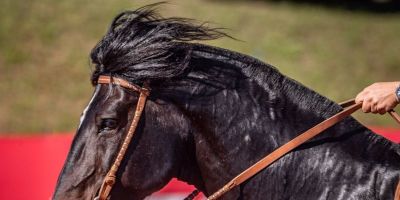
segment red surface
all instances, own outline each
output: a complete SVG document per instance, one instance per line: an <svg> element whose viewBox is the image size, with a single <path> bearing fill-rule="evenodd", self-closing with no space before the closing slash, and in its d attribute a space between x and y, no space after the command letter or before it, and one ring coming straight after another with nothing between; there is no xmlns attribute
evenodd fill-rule
<svg viewBox="0 0 400 200"><path fill-rule="evenodd" d="M0 138L0 151L1 155L0 174L0 200L46 200L50 198L54 188L58 174L61 169L67 154L72 138L72 134L42 134L44 135L32 136L4 137ZM184 192L189 193L193 188L184 183L174 180L160 192L165 193L175 193ZM396 142L400 142L400 130L392 129L374 128L375 131Z"/></svg>
<svg viewBox="0 0 400 200"><path fill-rule="evenodd" d="M398 143L400 143L400 129L388 128L382 128L376 127L378 128L372 128L373 131L387 138L388 139Z"/></svg>
<svg viewBox="0 0 400 200"><path fill-rule="evenodd" d="M34 200L46 200L50 198L59 172L67 154L72 136L63 134L65 135L52 135L29 137L18 137L0 138L0 145L1 160L0 171L0 200L25 200L29 199Z"/></svg>

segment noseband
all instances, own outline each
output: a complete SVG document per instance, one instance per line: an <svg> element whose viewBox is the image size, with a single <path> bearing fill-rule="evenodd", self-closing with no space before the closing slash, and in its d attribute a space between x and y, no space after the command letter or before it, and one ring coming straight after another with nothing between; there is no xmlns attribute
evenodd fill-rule
<svg viewBox="0 0 400 200"><path fill-rule="evenodd" d="M112 166L106 175L104 179L100 188L99 193L95 200L106 200L110 193L112 188L116 181L116 174L123 158L134 134L136 129L145 105L146 100L150 93L150 90L146 82L143 87L137 86L139 85L132 84L122 79L117 78L109 76L100 76L98 79L97 84L114 84L134 91L140 93L133 119L131 123L127 134L115 160Z"/></svg>

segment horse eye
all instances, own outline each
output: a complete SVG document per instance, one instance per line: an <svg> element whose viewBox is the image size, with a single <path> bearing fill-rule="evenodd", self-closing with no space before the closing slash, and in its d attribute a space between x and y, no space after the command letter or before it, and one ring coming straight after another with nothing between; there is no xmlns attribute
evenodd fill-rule
<svg viewBox="0 0 400 200"><path fill-rule="evenodd" d="M116 119L112 119L108 118L106 119L102 119L100 126L100 130L102 131L103 130L111 130L117 128L118 123Z"/></svg>

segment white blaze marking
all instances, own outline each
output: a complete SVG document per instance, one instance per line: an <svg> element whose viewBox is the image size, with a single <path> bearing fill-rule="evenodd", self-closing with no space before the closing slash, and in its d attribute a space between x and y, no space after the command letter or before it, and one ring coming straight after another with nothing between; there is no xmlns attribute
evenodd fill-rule
<svg viewBox="0 0 400 200"><path fill-rule="evenodd" d="M79 130L82 124L82 123L86 116L86 114L92 103L94 99L97 95L100 89L99 88L101 87L97 86L96 87L92 97L87 106L84 110L80 118L80 122L78 127L78 131Z"/></svg>

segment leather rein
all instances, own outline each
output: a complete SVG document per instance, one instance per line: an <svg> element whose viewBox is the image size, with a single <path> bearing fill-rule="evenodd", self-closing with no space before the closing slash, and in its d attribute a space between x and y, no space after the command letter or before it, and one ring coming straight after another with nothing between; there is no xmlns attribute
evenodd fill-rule
<svg viewBox="0 0 400 200"><path fill-rule="evenodd" d="M285 144L281 146L257 162L235 177L221 188L207 198L207 200L215 200L232 189L255 175L297 147L323 132L325 130L331 127L361 108L361 103L355 103L354 99L352 99L339 104L343 107L343 110L313 127L309 129ZM122 79L110 76L103 76L103 75L98 78L97 84L113 84L135 91L139 93L139 97L133 119L128 130L128 132L113 164L104 179L100 188L98 195L94 200L106 200L108 197L116 181L116 174L123 158L135 132L142 113L144 109L147 98L150 93L150 89L146 83L141 87ZM393 110L387 112L392 116L394 120L400 124L400 116ZM184 200L192 200L199 194L199 190L195 190ZM400 200L400 180L396 190L394 200Z"/></svg>

